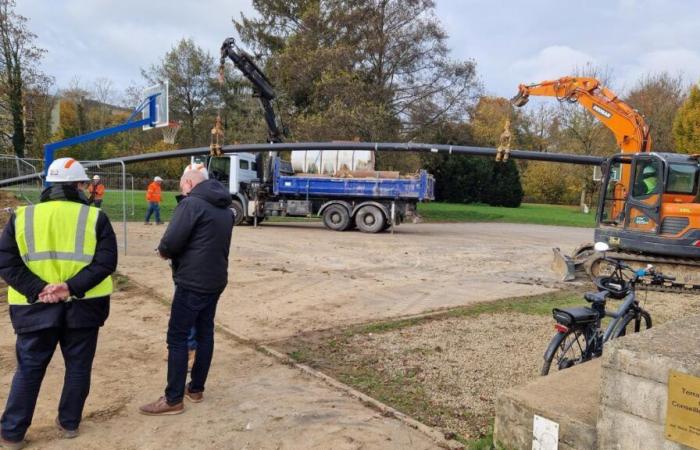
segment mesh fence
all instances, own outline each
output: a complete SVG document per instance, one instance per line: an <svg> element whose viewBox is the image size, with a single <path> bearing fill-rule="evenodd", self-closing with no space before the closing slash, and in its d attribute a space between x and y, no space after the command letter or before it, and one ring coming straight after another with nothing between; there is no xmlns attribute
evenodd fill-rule
<svg viewBox="0 0 700 450"><path fill-rule="evenodd" d="M101 162L81 161L86 167L86 172L91 180L95 174L100 177L100 181L105 187L105 194L101 208L113 222L119 245L126 253L128 236L126 224L136 216L136 199L139 194L135 189L133 176L125 172L125 167L119 162ZM43 160L27 158L22 159L12 155L0 155L0 179L7 179L25 175L41 174L43 168ZM25 203L33 204L38 202L43 187L41 178L35 178L7 188L3 188L3 192L11 192L15 198ZM86 197L90 194L85 191Z"/></svg>

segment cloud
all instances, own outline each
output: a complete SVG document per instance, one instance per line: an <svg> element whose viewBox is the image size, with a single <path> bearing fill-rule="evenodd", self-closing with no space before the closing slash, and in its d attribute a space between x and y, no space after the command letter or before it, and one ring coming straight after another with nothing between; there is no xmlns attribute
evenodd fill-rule
<svg viewBox="0 0 700 450"><path fill-rule="evenodd" d="M582 51L563 45L554 45L542 49L532 56L528 58L518 60L511 64L508 70L512 75L519 78L521 82L530 83L534 83L550 79L554 79L571 74L576 67L581 67L591 64L595 65L599 64L595 57Z"/></svg>
<svg viewBox="0 0 700 450"><path fill-rule="evenodd" d="M133 83L141 81L140 70L158 62L181 38L191 37L201 47L216 57L223 39L236 34L230 18L238 18L241 12L249 16L254 13L250 0L207 0L206 5L202 2L179 0L150 0L146 2L139 0L63 0L48 7L46 0L21 0L16 8L19 13L29 18L28 27L38 35L38 45L48 50L43 63L44 71L55 77L57 88L66 88L74 77L87 84L98 78L105 77L111 79L119 90L123 90Z"/></svg>

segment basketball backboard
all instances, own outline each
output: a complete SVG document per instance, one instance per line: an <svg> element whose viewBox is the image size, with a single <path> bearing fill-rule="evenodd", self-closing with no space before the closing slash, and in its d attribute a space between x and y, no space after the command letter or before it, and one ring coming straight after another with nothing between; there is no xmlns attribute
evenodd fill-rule
<svg viewBox="0 0 700 450"><path fill-rule="evenodd" d="M166 81L163 83L152 86L143 90L143 98L146 102L150 97L155 96L155 119L150 121L152 123L143 125L143 130L147 130L153 128L158 128L168 126L169 122L168 91L168 82ZM142 110L142 119L150 119L153 112L147 103L146 105Z"/></svg>

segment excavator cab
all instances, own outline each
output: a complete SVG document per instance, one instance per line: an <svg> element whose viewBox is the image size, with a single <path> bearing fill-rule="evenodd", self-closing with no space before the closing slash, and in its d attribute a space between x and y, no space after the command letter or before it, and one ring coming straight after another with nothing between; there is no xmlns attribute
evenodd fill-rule
<svg viewBox="0 0 700 450"><path fill-rule="evenodd" d="M684 257L700 258L700 205L698 195L700 168L697 158L682 154L662 153L617 154L606 162L597 219L598 225L595 234L595 242L606 242L613 248L628 252Z"/></svg>

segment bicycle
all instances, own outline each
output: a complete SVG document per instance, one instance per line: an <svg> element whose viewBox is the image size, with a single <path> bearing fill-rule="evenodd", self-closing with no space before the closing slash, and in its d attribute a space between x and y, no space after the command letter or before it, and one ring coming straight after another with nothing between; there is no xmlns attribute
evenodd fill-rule
<svg viewBox="0 0 700 450"><path fill-rule="evenodd" d="M652 284L662 284L676 279L656 272L653 266L649 265L644 269L635 270L621 261L603 256L603 260L611 264L613 269L611 275L594 279L598 292L585 293L584 298L591 306L559 309L555 308L552 312L557 332L550 342L544 355L544 362L541 372L542 377L549 373L554 361L557 370L563 370L601 356L604 344L609 340L624 336L629 332L636 333L653 327L650 314L640 306L636 297L635 286L641 277L651 277ZM624 300L617 311L613 312L606 311L607 299ZM595 249L603 253L610 248L604 243L596 243ZM602 325L604 316L612 319L603 332ZM631 272L632 276L626 276L626 272Z"/></svg>

